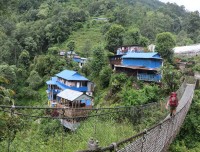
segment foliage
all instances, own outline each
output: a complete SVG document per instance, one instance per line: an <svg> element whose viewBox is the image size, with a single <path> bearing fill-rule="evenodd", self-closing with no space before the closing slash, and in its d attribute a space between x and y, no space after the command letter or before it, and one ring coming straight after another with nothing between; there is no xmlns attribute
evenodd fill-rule
<svg viewBox="0 0 200 152"><path fill-rule="evenodd" d="M101 86L103 88L105 88L109 86L110 78L111 78L112 70L110 66L107 66L103 67L99 74L100 87Z"/></svg>
<svg viewBox="0 0 200 152"><path fill-rule="evenodd" d="M99 74L102 69L106 64L106 55L104 50L102 46L98 46L94 48L91 60L88 61L90 72L93 78L99 77L98 76Z"/></svg>
<svg viewBox="0 0 200 152"><path fill-rule="evenodd" d="M43 80L42 79L39 75L38 72L37 72L33 70L33 71L30 72L30 76L28 77L27 82L29 85L29 87L35 90L39 89L39 87L43 84Z"/></svg>
<svg viewBox="0 0 200 152"><path fill-rule="evenodd" d="M121 46L123 44L124 28L122 26L118 25L114 25L116 24L112 25L106 34L107 48L109 51L114 52L114 50L117 46Z"/></svg>
<svg viewBox="0 0 200 152"><path fill-rule="evenodd" d="M172 150L180 149L178 151L185 149L187 149L188 152L198 151L199 147L200 139L200 102L200 91L199 89L195 91L195 95L191 106L190 110L187 115L183 126L177 138L177 139L171 147Z"/></svg>
<svg viewBox="0 0 200 152"><path fill-rule="evenodd" d="M188 37L188 36L187 32L186 32L182 30L182 31L179 32L176 39L176 43L178 46L182 46L189 45L194 43L192 39Z"/></svg>
<svg viewBox="0 0 200 152"><path fill-rule="evenodd" d="M117 74L116 72L115 75L114 73L111 77L110 84L110 89L113 95L114 94L118 92L121 91L121 90L123 86L127 81L128 78L126 74L122 73Z"/></svg>
<svg viewBox="0 0 200 152"><path fill-rule="evenodd" d="M168 32L163 32L165 33L161 33L156 36L156 49L159 54L160 52L161 57L165 59L169 62L172 62L173 55L173 51L172 49L174 48L175 44L175 40L172 34Z"/></svg>
<svg viewBox="0 0 200 152"><path fill-rule="evenodd" d="M80 55L88 58L88 63L80 70L94 80L99 92L95 94L95 101L98 97L100 101L107 99L104 103L108 105L113 103L113 101L122 101L126 105L133 105L150 102L158 101L160 90L153 85L142 85L138 87L139 83L129 79L126 75L120 74L113 74L107 65L107 55L110 53L103 47L105 47L114 54L115 47L125 44L129 44L136 43L146 47L150 42L154 43L157 34L158 51L169 61L172 61L171 51L175 43L172 35L163 32L169 32L176 35L176 41L177 45L185 45L199 42L200 21L199 12L187 12L184 7L169 3L165 4L159 1L151 0L100 0L96 1L88 0L19 0L12 0L8 1L2 0L0 4L0 75L6 78L8 83L2 83L0 77L0 86L1 103L12 104L14 96L18 100L17 104L28 105L46 105L46 94L45 89L36 91L42 83L42 79L46 79L64 69L68 69L79 70L78 65L70 59L61 58L58 54L58 50L66 50L67 44L71 42L75 42L69 48ZM64 133L63 140L61 137L61 128L59 128L59 122L41 121L37 119L33 122L28 122L22 131L16 125L16 130L11 131L12 135L12 140L11 151L62 151L60 145L61 141L72 141L68 143L64 144L64 148L73 152L76 146L79 141L81 146L85 148L86 142L82 140L84 134L87 139L96 133L90 133L93 127L85 125L86 130L80 130L76 133ZM102 125L106 122L99 122L100 130L106 137L100 137L102 143L105 145L114 141L119 141L119 136L114 136L118 130L119 125L126 126L119 131L125 132L129 136L133 131L124 124L115 124L112 122L108 122L106 127ZM172 67L167 65L163 77L163 86L166 93L177 88L180 78L180 73ZM6 152L7 148L8 134L1 133L8 129L5 124L11 125L8 115L3 115L0 111L0 128L4 128L0 131L0 135L5 135L4 140L0 144L1 150ZM185 144L188 148L188 142L178 144L178 149L185 150ZM113 136L107 136L102 128L111 131ZM197 61L194 69L199 71L199 65ZM98 21L98 18L106 18L106 21ZM192 149L194 150L198 149L198 145ZM22 125L16 121L13 125L17 124ZM192 124L197 123L192 119ZM158 41L159 34L162 36ZM12 88L16 91L11 91Z"/></svg>
<svg viewBox="0 0 200 152"><path fill-rule="evenodd" d="M124 85L123 89L122 90L119 95L121 98L123 106L124 105L128 106L135 105L139 105L154 102L158 102L160 98L159 94L159 90L158 86L154 85L143 85L145 86L141 89L139 90L132 87L134 86L130 86Z"/></svg>
<svg viewBox="0 0 200 152"><path fill-rule="evenodd" d="M166 63L163 68L162 71L163 69L163 75L162 79L163 85L163 90L167 93L172 92L178 89L179 84L181 84L181 72L178 70L173 67L175 66L170 65L172 64Z"/></svg>
<svg viewBox="0 0 200 152"><path fill-rule="evenodd" d="M39 99L40 97L39 93L31 88L29 87L24 87L20 89L18 95L17 93L17 98L22 99Z"/></svg>
<svg viewBox="0 0 200 152"><path fill-rule="evenodd" d="M146 96L142 95L142 91L141 90L137 90L132 88L123 87L122 91L120 95L120 96L122 100L122 104L127 106L136 105L145 104L143 103L147 102L147 100Z"/></svg>
<svg viewBox="0 0 200 152"><path fill-rule="evenodd" d="M30 56L28 51L24 50L23 50L20 55L19 58L19 64L20 64L26 68L24 69L28 69L30 64Z"/></svg>
<svg viewBox="0 0 200 152"><path fill-rule="evenodd" d="M54 55L58 55L59 53L59 48L57 47L49 47L48 49L48 53Z"/></svg>
<svg viewBox="0 0 200 152"><path fill-rule="evenodd" d="M191 67L193 71L195 71L200 72L200 59L199 61L200 57L198 56L194 58L193 61L195 64L193 65L191 65L190 69Z"/></svg>
<svg viewBox="0 0 200 152"><path fill-rule="evenodd" d="M65 59L63 59L57 56L49 55L41 55L37 57L34 60L34 68L39 74L39 75L43 77L43 76L48 75L54 75L55 73L60 71L64 69L65 66L66 68L66 63Z"/></svg>
<svg viewBox="0 0 200 152"><path fill-rule="evenodd" d="M10 85L10 86L14 87L14 85L16 81L16 74L15 70L13 66L5 65L0 65L0 76L4 77L5 78L9 81Z"/></svg>
<svg viewBox="0 0 200 152"><path fill-rule="evenodd" d="M15 95L15 92L12 90L4 87L3 84L8 84L9 82L6 78L2 77L0 77L0 104L4 104L9 105L14 104L13 96Z"/></svg>
<svg viewBox="0 0 200 152"><path fill-rule="evenodd" d="M70 51L74 51L75 47L75 42L74 41L70 41L67 45L67 47L68 47Z"/></svg>
<svg viewBox="0 0 200 152"><path fill-rule="evenodd" d="M126 34L124 42L124 44L129 45L135 44L139 44L140 40L140 35L141 37L140 30L137 28L131 28L133 29L129 29Z"/></svg>
<svg viewBox="0 0 200 152"><path fill-rule="evenodd" d="M199 34L200 26L200 19L199 12L197 11L193 11L195 12L190 12L187 16L185 20L184 29L186 29L187 32L190 38L194 40L196 42L197 39L196 39Z"/></svg>

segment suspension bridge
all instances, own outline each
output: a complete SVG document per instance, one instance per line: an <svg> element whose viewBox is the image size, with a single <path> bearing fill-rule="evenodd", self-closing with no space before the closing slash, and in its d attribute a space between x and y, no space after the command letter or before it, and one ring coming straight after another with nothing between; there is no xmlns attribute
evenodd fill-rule
<svg viewBox="0 0 200 152"><path fill-rule="evenodd" d="M149 111L156 110L152 112L154 112L160 108L160 103L152 103L144 105L137 107L126 107L108 108L104 108L84 109L86 111L88 111L91 113L86 117L65 117L64 113L67 109L59 108L38 107L20 106L10 106L0 105L0 110L5 113L9 113L12 118L18 116L31 118L35 118L60 119L66 119L72 121L80 121L85 120L90 121L90 118L94 120L92 123L94 129L93 136L97 139L88 139L87 143L85 140L86 150L82 150L78 149L75 151L84 152L112 151L123 152L166 152L173 140L179 132L185 118L190 107L193 97L196 84L196 79L192 82L188 83L185 81L180 87L177 91L178 98L180 99L175 116L171 117L168 115L164 117L161 115L158 119L154 121L154 125L149 127L148 129L144 129L138 133L123 139L119 138L119 140L111 143L106 146L100 146L102 144L95 140L98 139L97 130L97 117L101 123L107 120L106 119L105 116L112 116L111 121L115 119L119 121L123 118L126 118L134 123L135 123L139 120L144 120L142 119L148 118ZM61 148L57 151L71 151L64 146L65 139L62 131ZM52 114L55 110L59 110L63 111L63 115L56 116L52 116ZM35 111L32 115L31 112L25 114L25 110L28 109L31 111L37 110L43 110L37 115ZM10 137L8 141L7 152L12 151L10 147L11 145L11 140ZM83 110L83 109L74 109L77 110ZM50 112L50 115L46 114ZM10 129L12 131L12 125Z"/></svg>

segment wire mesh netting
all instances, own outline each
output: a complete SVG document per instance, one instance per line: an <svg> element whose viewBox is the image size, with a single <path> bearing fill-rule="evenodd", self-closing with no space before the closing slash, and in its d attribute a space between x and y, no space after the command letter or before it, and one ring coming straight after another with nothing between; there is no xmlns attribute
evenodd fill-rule
<svg viewBox="0 0 200 152"><path fill-rule="evenodd" d="M119 150L120 151L135 151L139 148L145 151L161 150L165 144L171 141L171 138L175 133L168 133L169 127L177 133L184 119L180 119L179 117L184 118L186 111L177 114L174 120L173 125L169 125L170 121L164 121L161 125L160 121L166 117L167 113L162 102L152 103L140 106L128 107L104 108L82 109L53 108L41 107L15 106L0 106L1 121L0 125L5 126L4 131L1 135L1 139L0 146L2 151L9 151L13 152L24 151L35 151L39 152L48 151L67 151L71 152L90 148L91 149L100 149L103 151ZM184 92L186 86L185 82L176 93L181 97ZM159 124L152 128L151 128L154 124ZM188 95L193 93L188 91ZM146 132L145 128L150 128ZM136 133L141 132L140 135Z"/></svg>
<svg viewBox="0 0 200 152"><path fill-rule="evenodd" d="M1 146L4 151L47 151L48 149L51 151L76 151L82 149L88 149L87 144L90 139L98 140L100 146L106 146L114 141L118 141L130 137L130 135L135 134L140 131L154 124L163 119L166 114L163 110L160 103L151 103L146 105L133 107L102 108L96 109L69 109L29 107L23 107L17 106L15 107L3 106L0 108L1 112L6 120L7 124L7 128L6 133L2 138ZM81 113L81 116L77 116L76 117L77 113Z"/></svg>

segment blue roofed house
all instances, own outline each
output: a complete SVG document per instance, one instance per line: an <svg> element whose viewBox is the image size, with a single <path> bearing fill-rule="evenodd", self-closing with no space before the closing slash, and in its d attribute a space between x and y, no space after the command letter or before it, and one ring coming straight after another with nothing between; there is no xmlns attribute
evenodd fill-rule
<svg viewBox="0 0 200 152"><path fill-rule="evenodd" d="M86 78L78 73L79 72L68 70L63 70L63 71L57 74L55 75L57 76L50 78L52 79L46 82L48 86L47 92L49 105L51 107L66 108L65 113L67 118L68 117L73 117L74 115L78 116L74 112L69 109L78 108L92 108L93 103L92 100L92 94L94 90L94 84ZM70 129L76 128L77 123L69 123L71 122L65 120L61 120L62 124L66 127ZM83 113L78 112L82 117ZM61 114L59 110L58 112Z"/></svg>
<svg viewBox="0 0 200 152"><path fill-rule="evenodd" d="M130 76L136 76L138 80L149 81L160 82L161 80L161 74L160 70L163 64L163 61L159 54L156 52L136 53L130 52L132 53L128 53L122 56L121 64L115 65L114 66L115 71L118 72L123 72L129 75Z"/></svg>
<svg viewBox="0 0 200 152"><path fill-rule="evenodd" d="M86 78L78 73L79 72L68 70L63 70L63 71L57 74L56 73L56 77L52 77L51 80L50 80L46 82L48 86L47 92L48 94L48 98L51 102L52 101L56 100L57 96L57 94L65 90L65 89L69 89L82 92L91 96L94 90L94 84Z"/></svg>
<svg viewBox="0 0 200 152"><path fill-rule="evenodd" d="M122 63L121 64L122 60L122 56L123 56L129 53L135 53L144 52L145 48L144 50L144 47L137 45L123 45L125 46L116 47L114 51L116 54L116 55L109 56L109 61L112 68L113 69L114 69L114 65L121 65Z"/></svg>
<svg viewBox="0 0 200 152"><path fill-rule="evenodd" d="M80 68L82 68L82 66L86 63L87 59L87 58L80 57L78 56L74 56L73 59L73 61L78 63Z"/></svg>

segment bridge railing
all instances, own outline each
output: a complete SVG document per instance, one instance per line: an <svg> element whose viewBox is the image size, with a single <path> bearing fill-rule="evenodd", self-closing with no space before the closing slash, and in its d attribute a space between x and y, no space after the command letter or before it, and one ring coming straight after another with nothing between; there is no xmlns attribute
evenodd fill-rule
<svg viewBox="0 0 200 152"><path fill-rule="evenodd" d="M171 143L178 133L183 122L188 111L193 98L193 95L195 86L195 81L191 82L194 83L193 85L191 85L187 84L187 80L186 80L177 91L178 97L179 95L180 101L178 108L177 106L177 111L175 116L171 117L168 115L163 121L148 129L143 131L138 134L124 140L114 143L113 143L106 147L99 147L93 148L96 146L89 144L89 150L78 151L81 152L88 152L103 151L107 151L128 152L155 152L166 151Z"/></svg>
<svg viewBox="0 0 200 152"><path fill-rule="evenodd" d="M65 148L68 151L74 151L87 148L87 143L89 138L92 137L99 140L101 147L99 147L96 141L92 140L89 141L90 149L85 151L132 151L148 151L146 150L157 151L167 148L167 144L175 137L174 129L177 133L181 125L187 112L185 106L187 102L179 106L180 107L177 111L177 115L172 119L167 118L163 121L166 116L166 110L161 109L164 106L159 103L152 103L145 105L133 107L102 108L84 109L84 111L90 110L88 117L71 118L64 115L58 116L55 111L58 110L67 110L62 108L35 107L21 106L4 106L0 105L0 111L11 116L12 121L21 119L24 124L21 129L26 130L25 126L31 123L29 122L34 120L34 124L37 129L35 130L41 130L43 126L42 123L46 124L46 122L53 126L58 126L53 130L50 126L51 130L46 130L54 133L53 141L49 140L45 141L45 145L41 145L42 143L38 143L37 148L32 144L25 144L22 142L17 142L21 135L13 141L8 140L8 147L5 143L1 148L5 151L10 151L20 151L21 148L25 151L44 151L48 148L54 151L63 151ZM56 125L59 123L51 123L54 119L60 119L69 120L69 122L80 119L81 125L78 130L70 134L62 128L62 125ZM186 87L188 94L183 93L185 89L186 83L176 92L180 95L182 101L189 101L189 97L193 94L190 91L189 86ZM29 143L32 143L32 138L35 143L41 137L33 134L29 138ZM11 133L18 128L11 124L9 131ZM59 141L60 147L52 145ZM137 133L138 131L140 133L131 137L129 136ZM88 136L84 136L87 131ZM118 141L120 142L112 143L113 141ZM113 144L108 146L108 142ZM158 124L150 128L154 124ZM117 134L114 138L113 134ZM148 127L149 129L143 130ZM9 135L10 140L14 133L11 137ZM138 123L140 127L137 127ZM160 120L163 120L161 123Z"/></svg>

